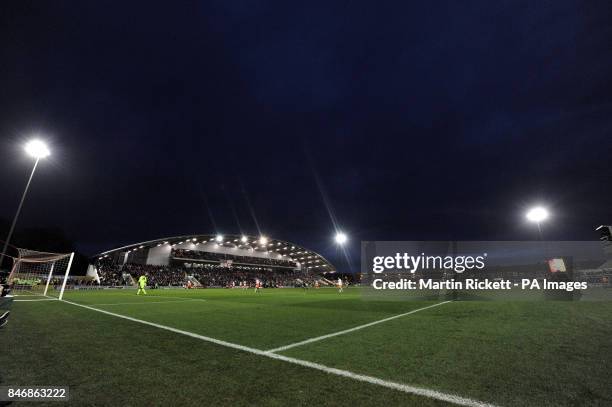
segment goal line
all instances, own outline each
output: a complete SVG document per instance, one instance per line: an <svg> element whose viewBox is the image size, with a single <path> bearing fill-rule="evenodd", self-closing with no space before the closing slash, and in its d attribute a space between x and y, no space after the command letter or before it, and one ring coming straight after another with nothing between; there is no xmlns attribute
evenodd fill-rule
<svg viewBox="0 0 612 407"><path fill-rule="evenodd" d="M56 298L49 297L45 297L43 298L25 299L17 298L13 298L13 302L30 302L49 301L57 301L60 299Z"/></svg>

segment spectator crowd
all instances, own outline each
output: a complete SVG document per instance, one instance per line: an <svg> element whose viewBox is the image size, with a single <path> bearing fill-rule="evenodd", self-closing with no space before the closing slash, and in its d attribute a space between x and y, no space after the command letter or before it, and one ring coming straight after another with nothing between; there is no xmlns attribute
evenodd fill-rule
<svg viewBox="0 0 612 407"><path fill-rule="evenodd" d="M279 287L311 285L320 277L302 270L281 268L253 266L240 265L224 266L220 264L180 264L169 266L148 265L129 263L122 265L98 264L98 274L100 278L100 284L106 286L113 286L132 285L133 281L127 281L123 278L123 274L129 274L135 282L141 274L147 276L149 286L169 286L180 287L185 285L190 278L194 278L203 287L230 287L244 285L253 286L258 279L264 287Z"/></svg>

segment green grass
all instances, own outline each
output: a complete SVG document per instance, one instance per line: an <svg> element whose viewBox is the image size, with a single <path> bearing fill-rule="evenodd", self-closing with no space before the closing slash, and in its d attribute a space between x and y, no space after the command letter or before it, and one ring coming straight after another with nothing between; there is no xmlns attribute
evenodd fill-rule
<svg viewBox="0 0 612 407"><path fill-rule="evenodd" d="M80 405L344 405L447 405L438 401L349 379L207 342L56 301L14 303L10 324L1 330L0 381L3 385L70 385L71 404ZM285 350L281 354L371 376L507 406L612 405L612 302L480 302L456 301L347 334ZM148 297L136 296L133 290L78 291L66 293L67 300L257 349L266 350L323 335L431 305L433 301L387 301L363 298L358 288L340 295L331 289L312 290L288 289L265 290L260 294L238 290L210 289L206 290L150 290Z"/></svg>

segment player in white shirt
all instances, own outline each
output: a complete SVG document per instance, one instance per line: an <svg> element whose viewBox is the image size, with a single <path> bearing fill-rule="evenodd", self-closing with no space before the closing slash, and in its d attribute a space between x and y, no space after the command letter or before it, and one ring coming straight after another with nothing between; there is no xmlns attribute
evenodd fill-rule
<svg viewBox="0 0 612 407"><path fill-rule="evenodd" d="M343 282L341 278L338 278L337 283L338 292L341 293L343 292Z"/></svg>

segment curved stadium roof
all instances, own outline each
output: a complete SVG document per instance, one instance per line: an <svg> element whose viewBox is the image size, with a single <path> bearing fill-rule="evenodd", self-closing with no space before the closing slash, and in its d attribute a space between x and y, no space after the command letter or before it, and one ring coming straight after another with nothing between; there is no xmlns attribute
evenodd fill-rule
<svg viewBox="0 0 612 407"><path fill-rule="evenodd" d="M274 258L294 261L304 267L323 272L332 272L336 269L330 262L321 255L313 251L291 242L276 239L246 235L234 235L196 234L161 238L132 244L113 249L94 255L93 258L97 260L122 252L135 252L165 245L169 245L173 247L177 245L194 244L191 250L214 251L205 249L215 247L208 245L214 245L237 249L236 255L250 256L254 252Z"/></svg>

